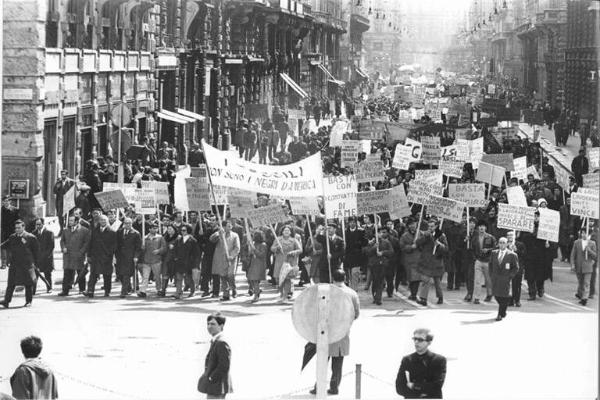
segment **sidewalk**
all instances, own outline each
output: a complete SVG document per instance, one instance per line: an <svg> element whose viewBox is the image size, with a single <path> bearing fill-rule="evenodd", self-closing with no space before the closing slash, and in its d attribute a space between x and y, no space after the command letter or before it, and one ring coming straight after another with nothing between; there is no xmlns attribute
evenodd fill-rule
<svg viewBox="0 0 600 400"><path fill-rule="evenodd" d="M578 154L581 141L578 133L576 132L574 136L569 136L566 147L559 147L554 145L555 141L554 135L554 131L549 129L545 126L538 126L541 136L540 143L544 151L554 158L559 163L569 171L571 171L571 165L572 161ZM519 123L519 130L533 141L533 127L525 123Z"/></svg>

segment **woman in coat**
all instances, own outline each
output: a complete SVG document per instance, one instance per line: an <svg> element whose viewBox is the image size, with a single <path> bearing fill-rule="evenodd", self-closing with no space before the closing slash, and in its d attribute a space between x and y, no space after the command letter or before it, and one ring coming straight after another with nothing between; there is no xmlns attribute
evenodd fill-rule
<svg viewBox="0 0 600 400"><path fill-rule="evenodd" d="M168 225L167 230L163 236L166 242L167 250L163 259L161 270L162 288L160 295L162 297L166 296L166 289L167 289L169 280L173 279L175 275L174 262L175 247L175 243L179 236L177 229L173 225Z"/></svg>
<svg viewBox="0 0 600 400"><path fill-rule="evenodd" d="M280 289L281 296L280 301L284 301L293 294L293 286L291 282L292 276L295 274L288 274L282 281L280 275L284 262L288 261L291 267L297 272L298 268L298 257L302 250L302 247L296 238L292 237L292 230L290 226L286 225L281 228L280 235L271 247L271 251L275 254L274 271L274 276ZM291 255L291 259L287 257Z"/></svg>
<svg viewBox="0 0 600 400"><path fill-rule="evenodd" d="M437 304L443 304L443 294L441 286L441 279L444 273L444 257L448 250L448 245L446 237L439 228L439 222L435 219L431 219L428 223L428 230L420 235L416 242L417 246L420 250L420 256L418 266L418 271L423 277L418 294L420 298L417 302L422 305L426 305L430 285L433 281L438 299Z"/></svg>
<svg viewBox="0 0 600 400"><path fill-rule="evenodd" d="M570 214L570 198L566 197L566 204L560 208L559 246L561 251L561 261L569 262L571 252L575 238L576 231L575 224L575 219L576 217Z"/></svg>
<svg viewBox="0 0 600 400"><path fill-rule="evenodd" d="M323 245L317 241L312 237L307 240L305 249L305 253L310 256L310 267L309 276L312 283L319 283L319 262L322 256L323 250ZM321 225L316 227L316 235L322 235L325 228Z"/></svg>
<svg viewBox="0 0 600 400"><path fill-rule="evenodd" d="M261 290L260 287L260 282L265 279L266 273L266 260L267 248L263 237L262 232L258 231L253 233L253 239L249 246L250 246L251 258L250 265L247 274L247 278L254 296L252 300L253 303L259 300Z"/></svg>

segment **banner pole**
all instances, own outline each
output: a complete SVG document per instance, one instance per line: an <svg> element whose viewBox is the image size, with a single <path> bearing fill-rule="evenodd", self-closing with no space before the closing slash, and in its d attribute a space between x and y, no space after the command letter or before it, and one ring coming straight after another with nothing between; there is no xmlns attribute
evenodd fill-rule
<svg viewBox="0 0 600 400"><path fill-rule="evenodd" d="M345 219L343 216L341 219L342 235L344 244L344 248L346 246L346 242L345 225Z"/></svg>
<svg viewBox="0 0 600 400"><path fill-rule="evenodd" d="M467 211L467 230L466 234L467 242L467 249L470 249L470 209L467 205L466 209Z"/></svg>
<svg viewBox="0 0 600 400"><path fill-rule="evenodd" d="M419 235L421 223L422 223L422 220L425 206L421 204L421 208L420 215L419 219L415 236L414 242L415 244L417 240Z"/></svg>
<svg viewBox="0 0 600 400"><path fill-rule="evenodd" d="M378 231L377 216L377 214L374 214L374 216L375 236L377 248L377 251L379 251Z"/></svg>

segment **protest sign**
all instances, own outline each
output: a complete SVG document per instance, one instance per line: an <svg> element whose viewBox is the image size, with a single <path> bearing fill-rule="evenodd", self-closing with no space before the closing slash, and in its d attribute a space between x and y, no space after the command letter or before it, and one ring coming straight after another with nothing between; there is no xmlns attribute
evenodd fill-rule
<svg viewBox="0 0 600 400"><path fill-rule="evenodd" d="M386 142L390 144L398 141L402 141L406 139L410 133L411 125L394 122L390 122L386 124L388 132L387 138Z"/></svg>
<svg viewBox="0 0 600 400"><path fill-rule="evenodd" d="M431 196L427 205L427 213L437 216L441 218L445 218L458 223L462 222L463 211L465 210L466 204L452 199L439 196Z"/></svg>
<svg viewBox="0 0 600 400"><path fill-rule="evenodd" d="M323 179L323 193L325 208L325 214L327 219L339 218L343 218L357 215L357 201L356 197L357 189L357 182L354 175L347 175L345 176L328 176Z"/></svg>
<svg viewBox="0 0 600 400"><path fill-rule="evenodd" d="M391 189L381 190L361 192L357 192L357 215L384 213L390 211L391 201L390 202Z"/></svg>
<svg viewBox="0 0 600 400"><path fill-rule="evenodd" d="M358 160L358 155L361 145L360 141L356 140L343 140L341 146L341 167L344 168L348 166L353 166Z"/></svg>
<svg viewBox="0 0 600 400"><path fill-rule="evenodd" d="M380 181L384 179L384 174L383 161L379 160L373 161L368 161L364 160L358 164L355 170L357 183L371 182L375 182Z"/></svg>
<svg viewBox="0 0 600 400"><path fill-rule="evenodd" d="M540 179L540 176L538 172L535 167L536 166L532 166L534 165L527 167L527 175L529 175L529 174L533 175L534 179Z"/></svg>
<svg viewBox="0 0 600 400"><path fill-rule="evenodd" d="M389 198L391 203L389 213L392 220L400 219L406 216L411 216L411 209L405 192L404 185L399 185L391 188L391 193Z"/></svg>
<svg viewBox="0 0 600 400"><path fill-rule="evenodd" d="M552 210L547 208L539 208L539 222L537 234L538 239L546 240L554 242L559 242L560 220L560 215L559 211Z"/></svg>
<svg viewBox="0 0 600 400"><path fill-rule="evenodd" d="M258 227L268 225L275 225L279 223L285 222L289 220L280 204L272 204L263 207L255 208L254 207L247 210L248 217L254 227Z"/></svg>
<svg viewBox="0 0 600 400"><path fill-rule="evenodd" d="M111 210L119 208L125 208L129 206L128 202L125 198L121 190L113 190L115 191L101 192L93 193L100 206L105 212Z"/></svg>
<svg viewBox="0 0 600 400"><path fill-rule="evenodd" d="M597 191L595 195L585 193L573 192L571 195L571 214L583 217L598 219L599 217L599 196Z"/></svg>
<svg viewBox="0 0 600 400"><path fill-rule="evenodd" d="M441 152L440 139L439 137L421 136L422 154L422 158L423 162L428 163L434 165L438 165L441 157Z"/></svg>
<svg viewBox="0 0 600 400"><path fill-rule="evenodd" d="M427 169L425 170L415 170L415 180L420 182L424 182L430 185L443 185L443 171L440 169Z"/></svg>
<svg viewBox="0 0 600 400"><path fill-rule="evenodd" d="M512 205L516 205L526 207L528 206L526 198L523 190L521 186L515 186L513 187L507 187L507 193L508 203Z"/></svg>
<svg viewBox="0 0 600 400"><path fill-rule="evenodd" d="M392 161L392 167L402 170L408 170L411 162L414 158L413 151L414 151L414 147L402 145L403 144L398 143L395 150L394 157Z"/></svg>
<svg viewBox="0 0 600 400"><path fill-rule="evenodd" d="M185 192L187 197L186 204L188 208L182 211L203 211L210 210L210 192L207 179L191 177L189 178L185 178Z"/></svg>
<svg viewBox="0 0 600 400"><path fill-rule="evenodd" d="M535 208L512 205L501 203L500 202L497 221L497 227L500 228L519 231L533 232L534 228L535 212Z"/></svg>
<svg viewBox="0 0 600 400"><path fill-rule="evenodd" d="M449 198L466 203L470 207L478 208L482 207L486 207L487 203L485 196L485 184L448 184L448 190Z"/></svg>
<svg viewBox="0 0 600 400"><path fill-rule="evenodd" d="M147 188L151 189L155 191L155 198L156 204L170 204L170 201L168 189L168 182L154 181L140 181L142 188Z"/></svg>
<svg viewBox="0 0 600 400"><path fill-rule="evenodd" d="M217 185L236 188L243 187L250 191L262 193L286 198L290 197L317 196L321 195L322 181L322 165L320 152L298 162L282 166L278 166L258 164L237 158L233 159L229 152L218 150L204 142L203 146L213 185Z"/></svg>
<svg viewBox="0 0 600 400"><path fill-rule="evenodd" d="M582 176L583 180L583 186L587 188L600 188L600 173L595 172L597 173L592 173L586 174Z"/></svg>
<svg viewBox="0 0 600 400"><path fill-rule="evenodd" d="M501 187L505 175L505 171L503 167L496 166L482 161L479 164L476 180L483 182L488 183L494 186Z"/></svg>
<svg viewBox="0 0 600 400"><path fill-rule="evenodd" d="M360 140L360 145L359 152L363 152L367 154L368 156L371 152L371 140L367 139L363 139L365 140Z"/></svg>
<svg viewBox="0 0 600 400"><path fill-rule="evenodd" d="M74 184L63 196L63 205L62 203L63 209L62 209L63 214L68 214L70 210L76 206L75 203L75 199L76 185Z"/></svg>
<svg viewBox="0 0 600 400"><path fill-rule="evenodd" d="M300 198L289 198L289 200L292 212L295 215L320 215L320 211L318 203L318 199L315 197L304 197Z"/></svg>
<svg viewBox="0 0 600 400"><path fill-rule="evenodd" d="M477 169L482 157L484 153L484 146L483 137L472 140L456 139L457 151L457 157L464 160L466 162L470 162L475 170Z"/></svg>
<svg viewBox="0 0 600 400"><path fill-rule="evenodd" d="M463 174L464 163L461 161L446 160L442 159L440 162L439 169L443 171L443 174L449 177L461 178Z"/></svg>
<svg viewBox="0 0 600 400"><path fill-rule="evenodd" d="M435 195L442 196L444 188L440 185L431 185L424 182L414 180L410 182L409 187L408 194L407 198L409 202L423 205L427 205L430 197Z"/></svg>
<svg viewBox="0 0 600 400"><path fill-rule="evenodd" d="M452 161L457 159L458 153L458 146L456 145L450 145L448 146L444 146L440 148L441 160Z"/></svg>
<svg viewBox="0 0 600 400"><path fill-rule="evenodd" d="M374 120L369 119L365 120L360 120L358 129L359 133L359 138L362 139L380 140L384 139L384 135L386 127L386 121Z"/></svg>
<svg viewBox="0 0 600 400"><path fill-rule="evenodd" d="M411 162L421 161L422 157L422 146L420 142L412 139L408 137L405 141L404 145L413 148L413 150L411 154L412 156Z"/></svg>
<svg viewBox="0 0 600 400"><path fill-rule="evenodd" d="M480 161L490 164L502 167L507 171L513 171L514 169L513 157L512 153L504 154L483 154L483 155Z"/></svg>
<svg viewBox="0 0 600 400"><path fill-rule="evenodd" d="M577 189L577 193L590 195L595 196L598 194L598 189L594 188L590 188L580 187Z"/></svg>
<svg viewBox="0 0 600 400"><path fill-rule="evenodd" d="M148 188L143 188L139 189L135 189L133 196L133 203L136 204L136 212L143 214L152 214L156 213L155 193L154 189Z"/></svg>
<svg viewBox="0 0 600 400"><path fill-rule="evenodd" d="M186 167L177 171L174 182L174 200L175 206L178 210L185 211L189 211L189 207L188 202L186 188L186 181L185 179L190 177L191 173L191 167Z"/></svg>
<svg viewBox="0 0 600 400"><path fill-rule="evenodd" d="M248 192L244 194L228 194L228 203L231 217L236 218L248 218L248 210L253 209L254 205L252 199L256 197L254 193Z"/></svg>
<svg viewBox="0 0 600 400"><path fill-rule="evenodd" d="M381 159L381 154L375 153L370 153L365 155L365 161L370 162L380 161Z"/></svg>
<svg viewBox="0 0 600 400"><path fill-rule="evenodd" d="M513 160L513 169L511 172L511 178L515 178L526 181L527 179L527 158L528 157L524 156L523 157L515 158Z"/></svg>
<svg viewBox="0 0 600 400"><path fill-rule="evenodd" d="M593 147L588 150L589 169L593 171L594 170L600 168L600 147Z"/></svg>
<svg viewBox="0 0 600 400"><path fill-rule="evenodd" d="M217 185L213 185L214 199L212 193L209 192L209 197L211 205L224 205L228 204L228 195L231 190L236 190L236 188L231 188L223 186Z"/></svg>

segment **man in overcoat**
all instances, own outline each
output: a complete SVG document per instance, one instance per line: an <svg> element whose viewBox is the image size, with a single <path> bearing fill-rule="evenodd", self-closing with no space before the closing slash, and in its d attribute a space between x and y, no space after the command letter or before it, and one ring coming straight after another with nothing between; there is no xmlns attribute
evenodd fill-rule
<svg viewBox="0 0 600 400"><path fill-rule="evenodd" d="M39 259L39 245L35 236L25 231L25 223L21 220L17 220L14 225L15 233L11 234L6 242L2 244L2 248L7 250L10 265L9 268L7 286L5 294L4 301L0 302L1 306L8 308L11 301L16 285L25 285L25 292L26 300L25 307L30 307L33 299L33 286L35 282L36 276L35 270L36 264Z"/></svg>
<svg viewBox="0 0 600 400"><path fill-rule="evenodd" d="M360 268L365 266L364 263L364 254L362 253L362 249L366 244L364 231L357 226L356 217L350 217L348 221L348 227L345 232L346 242L344 261L344 269L349 282L349 286L354 290L358 290L358 286L360 277Z"/></svg>
<svg viewBox="0 0 600 400"><path fill-rule="evenodd" d="M39 272L43 274L46 281L47 288L47 293L52 293L52 272L54 269L54 260L53 253L55 245L53 232L50 231L44 227L44 218L37 218L35 221L35 229L33 233L38 241L39 245L39 259L37 265ZM35 285L34 287L34 295L35 293Z"/></svg>
<svg viewBox="0 0 600 400"><path fill-rule="evenodd" d="M109 297L111 289L111 279L113 271L113 257L116 251L117 241L116 232L112 231L108 225L108 217L102 214L99 218L99 226L93 229L91 239L88 255L90 266L90 278L88 284L88 291L85 296L92 298L94 297L95 286L100 275L102 274L105 294L104 297Z"/></svg>
<svg viewBox="0 0 600 400"><path fill-rule="evenodd" d="M495 297L499 305L498 313L496 321L500 321L505 317L508 304L510 300L510 290L513 277L518 273L519 267L518 255L507 248L508 241L506 237L501 237L498 242L499 249L491 251L490 262L490 272L492 284L492 293Z"/></svg>
<svg viewBox="0 0 600 400"><path fill-rule="evenodd" d="M117 240L116 255L116 273L119 279L122 284L120 297L125 298L131 289L131 277L135 274L135 270L141 251L141 236L139 232L132 228L132 218L124 218L122 228L117 231L116 236ZM146 297L145 293L138 293L138 297Z"/></svg>
<svg viewBox="0 0 600 400"><path fill-rule="evenodd" d="M422 277L422 281L419 288L419 299L417 303L426 306L428 297L429 289L433 282L438 300L437 304L443 304L443 294L441 286L441 279L444 273L444 257L447 253L448 249L448 244L445 234L439 228L439 220L432 218L428 223L428 230L421 233L416 243L420 250L420 257L418 265L419 272Z"/></svg>
<svg viewBox="0 0 600 400"><path fill-rule="evenodd" d="M332 223L328 223L326 236L324 235L317 235L316 240L322 245L324 250L321 258L319 262L319 275L320 283L330 283L330 273L329 268L333 271L339 268L344 254L344 243L341 237L336 234L337 228L337 224L330 222ZM329 262L328 259L327 249L329 250ZM329 248L327 248L327 240L329 241Z"/></svg>
<svg viewBox="0 0 600 400"><path fill-rule="evenodd" d="M590 280L594 265L597 259L597 252L596 243L587 235L585 226L580 229L580 238L576 240L573 246L570 257L571 265L571 270L576 273L578 284L576 296L579 300L579 304L583 305L587 305L588 295L591 299L590 288Z"/></svg>
<svg viewBox="0 0 600 400"><path fill-rule="evenodd" d="M400 251L402 264L406 270L407 281L409 282L409 286L410 294L409 299L415 301L417 300L417 294L421 278L421 277L418 271L418 265L420 257L420 250L416 245L415 240L417 225L417 221L411 218L407 222L407 230L400 238Z"/></svg>
<svg viewBox="0 0 600 400"><path fill-rule="evenodd" d="M176 240L175 244L174 261L175 275L176 293L173 298L180 299L183 293L183 282L185 277L187 276L191 277L192 271L193 269L198 268L200 261L200 256L198 243L192 234L192 227L188 224L183 224L180 228L181 236ZM193 296L194 294L195 287L191 287L189 297Z"/></svg>
<svg viewBox="0 0 600 400"><path fill-rule="evenodd" d="M67 213L71 210L63 210L63 202L64 196L70 189L75 183L75 181L68 177L68 170L61 170L60 174L60 178L55 182L53 189L53 193L55 196L55 202L56 214L58 218L62 230L64 226L63 216L64 218L64 213Z"/></svg>
<svg viewBox="0 0 600 400"><path fill-rule="evenodd" d="M61 237L60 244L63 255L63 279L62 290L57 296L68 296L76 275L78 273L78 279L77 283L81 294L85 294L85 277L84 266L86 259L86 255L90 246L91 236L90 230L78 223L77 217L71 214L67 221L67 227L63 229L63 233Z"/></svg>
<svg viewBox="0 0 600 400"><path fill-rule="evenodd" d="M240 239L237 233L232 231L233 227L231 221L222 221L222 229L212 234L210 238L210 242L217 243L213 257L212 264L212 275L219 275L223 293L222 301L228 301L230 298L230 288L234 297L236 296L235 273L236 261L241 249Z"/></svg>

